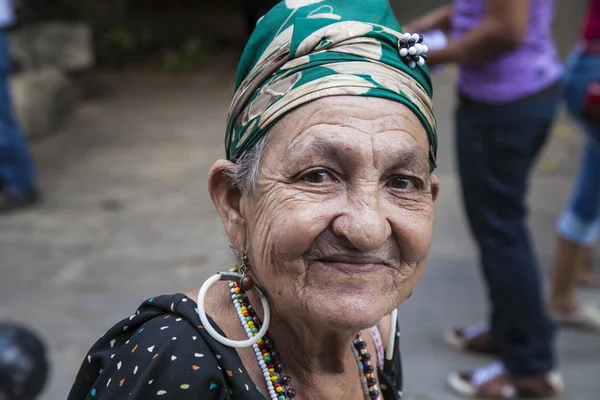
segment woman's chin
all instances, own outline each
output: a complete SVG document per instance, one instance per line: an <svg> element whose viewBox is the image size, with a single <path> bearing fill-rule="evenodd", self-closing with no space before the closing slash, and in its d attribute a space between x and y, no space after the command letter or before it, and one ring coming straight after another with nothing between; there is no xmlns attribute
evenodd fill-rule
<svg viewBox="0 0 600 400"><path fill-rule="evenodd" d="M321 326L329 324L334 327L346 327L356 329L365 329L375 325L408 297L414 286L413 279L404 278L398 283L385 271L379 271L374 273L351 276L335 274L313 276L308 281L302 296L303 306L311 319L318 320Z"/></svg>
<svg viewBox="0 0 600 400"><path fill-rule="evenodd" d="M345 295L332 297L328 296L314 296L314 300L307 304L309 311L310 318L318 321L320 326L330 326L335 329L339 329L360 330L369 328L376 325L384 316L388 314L397 306L400 301L398 292L395 296L390 295L386 297L382 295L376 296L371 296L360 293L346 293Z"/></svg>

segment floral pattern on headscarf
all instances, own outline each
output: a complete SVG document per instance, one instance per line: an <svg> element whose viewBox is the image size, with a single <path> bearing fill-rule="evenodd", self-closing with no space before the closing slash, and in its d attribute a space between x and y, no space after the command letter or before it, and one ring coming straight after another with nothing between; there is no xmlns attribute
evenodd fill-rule
<svg viewBox="0 0 600 400"><path fill-rule="evenodd" d="M432 102L432 86L427 66L410 69L399 56L399 41L404 37L387 0L285 0L274 7L258 24L244 51L237 73L235 95L230 108L225 142L227 158L234 161L238 160L264 136L270 127L288 112L311 101L328 96L351 95L386 98L403 104L413 111L422 123L430 139L430 156L434 164L437 150L436 124Z"/></svg>

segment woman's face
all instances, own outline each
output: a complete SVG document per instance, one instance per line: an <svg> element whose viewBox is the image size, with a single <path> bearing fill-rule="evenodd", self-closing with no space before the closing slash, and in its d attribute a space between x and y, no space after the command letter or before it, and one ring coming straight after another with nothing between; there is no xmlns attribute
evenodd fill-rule
<svg viewBox="0 0 600 400"><path fill-rule="evenodd" d="M438 191L438 179L431 175L428 154L429 144L427 134L416 116L401 104L383 99L350 96L324 98L308 104L289 114L273 127L260 165L258 190L252 197L244 192L235 197L237 215L233 218L223 217L227 232L238 250L248 252L256 281L264 288L275 311L302 315L336 327L361 328L372 326L410 295L421 276L427 261L434 221L434 201Z"/></svg>

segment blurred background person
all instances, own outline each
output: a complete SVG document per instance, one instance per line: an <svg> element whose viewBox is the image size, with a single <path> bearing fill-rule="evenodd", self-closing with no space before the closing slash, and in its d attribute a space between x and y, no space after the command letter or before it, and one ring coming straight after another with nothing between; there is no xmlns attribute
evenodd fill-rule
<svg viewBox="0 0 600 400"><path fill-rule="evenodd" d="M533 251L526 222L527 208L525 204L529 177L533 164L549 134L561 92L562 67L552 38L553 2L548 0L456 0L453 5L436 10L405 27L410 32L424 32L436 29L450 28L451 38L446 48L429 52L428 65L456 63L460 66L458 89L460 100L455 116L456 130L456 147L463 200L468 222L479 249L480 259L491 302L490 324L457 329L448 334L448 342L462 349L499 355L500 361L470 372L456 372L449 375L448 384L452 390L467 397L490 398L552 397L563 390L562 378L557 371L554 350L554 326L545 309L536 257Z"/></svg>
<svg viewBox="0 0 600 400"><path fill-rule="evenodd" d="M37 335L29 329L19 325L8 323L0 323L0 400L35 400L43 390L49 375L49 366L45 344Z"/></svg>
<svg viewBox="0 0 600 400"><path fill-rule="evenodd" d="M577 302L576 289L577 282L588 283L594 282L594 273L591 267L591 254L593 246L597 243L600 226L600 0L589 0L589 6L580 42L572 52L567 63L565 100L570 113L585 134L586 138L580 170L572 196L557 223L557 246L549 297L549 307L556 322L592 329L600 332L600 311L592 305L581 305Z"/></svg>
<svg viewBox="0 0 600 400"><path fill-rule="evenodd" d="M15 115L11 101L9 76L11 68L11 58L9 48L9 41L8 30L14 23L15 18L11 0L0 0L0 213L7 212L34 204L40 199L36 187L34 169L26 140Z"/></svg>

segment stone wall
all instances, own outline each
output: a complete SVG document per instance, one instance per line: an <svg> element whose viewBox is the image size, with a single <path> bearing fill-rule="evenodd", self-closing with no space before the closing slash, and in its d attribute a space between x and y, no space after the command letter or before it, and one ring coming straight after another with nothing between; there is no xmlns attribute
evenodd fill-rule
<svg viewBox="0 0 600 400"><path fill-rule="evenodd" d="M44 22L24 26L11 34L11 54L16 72L12 77L13 100L17 114L28 137L39 137L52 131L81 97L82 93L79 76L93 66L94 62L91 28L85 23Z"/></svg>

